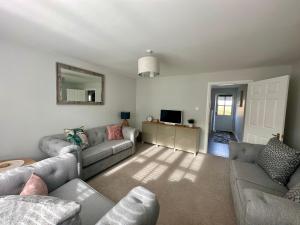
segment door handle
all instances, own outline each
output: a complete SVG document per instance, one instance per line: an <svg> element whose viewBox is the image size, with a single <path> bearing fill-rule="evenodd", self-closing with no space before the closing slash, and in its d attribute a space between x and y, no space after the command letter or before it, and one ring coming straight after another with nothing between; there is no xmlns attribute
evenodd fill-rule
<svg viewBox="0 0 300 225"><path fill-rule="evenodd" d="M272 134L272 136L278 138L276 139L280 140L280 133L276 133L278 134Z"/></svg>

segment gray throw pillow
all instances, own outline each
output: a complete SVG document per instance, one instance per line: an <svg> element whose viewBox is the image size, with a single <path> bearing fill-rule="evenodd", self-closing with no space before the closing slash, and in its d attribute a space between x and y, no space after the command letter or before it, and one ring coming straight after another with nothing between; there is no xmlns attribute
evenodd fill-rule
<svg viewBox="0 0 300 225"><path fill-rule="evenodd" d="M257 160L257 164L264 169L267 174L275 181L279 182L281 184L286 185L289 180L290 176L294 173L300 163L300 153L281 142L276 138L271 138L265 148L259 153Z"/></svg>
<svg viewBox="0 0 300 225"><path fill-rule="evenodd" d="M11 196L0 197L0 224L7 224L22 225L27 224L60 225L79 225L81 224L79 216L80 209L80 205L76 202L63 200L53 197L47 196L42 196L34 195L30 196L10 195Z"/></svg>
<svg viewBox="0 0 300 225"><path fill-rule="evenodd" d="M299 183L293 187L286 193L285 198L286 198L293 201L297 203L300 203L300 183Z"/></svg>

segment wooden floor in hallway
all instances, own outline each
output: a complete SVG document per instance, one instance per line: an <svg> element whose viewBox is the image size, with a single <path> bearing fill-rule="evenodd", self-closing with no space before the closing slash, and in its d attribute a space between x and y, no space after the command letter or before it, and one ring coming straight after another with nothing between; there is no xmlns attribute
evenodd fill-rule
<svg viewBox="0 0 300 225"><path fill-rule="evenodd" d="M230 157L229 156L229 141L236 141L236 139L232 133L230 132L213 132L209 135L208 146L208 152L209 154L226 158Z"/></svg>

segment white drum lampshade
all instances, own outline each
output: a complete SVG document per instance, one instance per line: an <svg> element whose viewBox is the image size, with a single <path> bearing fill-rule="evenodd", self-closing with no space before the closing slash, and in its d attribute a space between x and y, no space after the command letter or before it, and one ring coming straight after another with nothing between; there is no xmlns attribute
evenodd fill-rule
<svg viewBox="0 0 300 225"><path fill-rule="evenodd" d="M152 53L152 51L150 50L146 51L151 54L150 55L143 57L139 58L138 61L138 74L140 77L144 77L153 78L159 75L160 73L159 68L159 64L158 60L155 56L151 55Z"/></svg>

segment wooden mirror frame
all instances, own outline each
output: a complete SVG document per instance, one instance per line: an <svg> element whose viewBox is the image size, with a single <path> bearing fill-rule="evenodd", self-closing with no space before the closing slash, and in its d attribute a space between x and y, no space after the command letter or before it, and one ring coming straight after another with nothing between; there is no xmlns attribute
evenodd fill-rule
<svg viewBox="0 0 300 225"><path fill-rule="evenodd" d="M57 104L60 105L104 105L104 93L105 75L88 70L84 69L57 62L56 65L56 86ZM89 102L69 101L63 101L62 98L62 89L61 85L62 81L62 77L61 70L63 69L67 69L73 71L82 73L90 75L97 76L102 78L101 84L102 88L101 89L101 102Z"/></svg>

